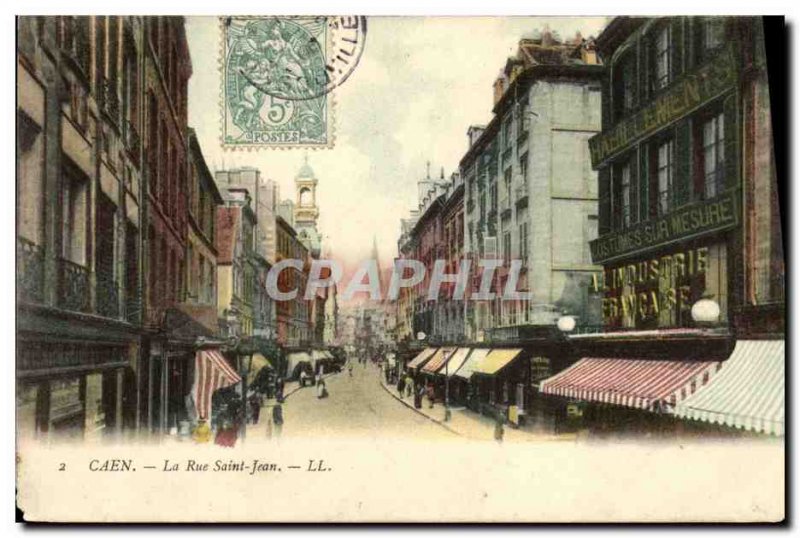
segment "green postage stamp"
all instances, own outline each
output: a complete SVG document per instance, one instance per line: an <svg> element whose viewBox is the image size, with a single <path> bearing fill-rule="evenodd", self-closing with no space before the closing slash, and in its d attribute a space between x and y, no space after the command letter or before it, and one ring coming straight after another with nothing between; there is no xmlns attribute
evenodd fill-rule
<svg viewBox="0 0 800 538"><path fill-rule="evenodd" d="M227 148L333 147L333 89L342 84L356 68L363 51L366 35L366 18L355 16L301 16L297 17L226 17L221 19L222 34L222 145Z"/></svg>

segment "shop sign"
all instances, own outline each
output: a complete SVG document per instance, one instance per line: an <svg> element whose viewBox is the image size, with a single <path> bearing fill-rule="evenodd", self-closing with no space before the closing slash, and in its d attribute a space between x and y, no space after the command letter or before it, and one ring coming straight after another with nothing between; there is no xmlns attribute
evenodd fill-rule
<svg viewBox="0 0 800 538"><path fill-rule="evenodd" d="M735 52L729 47L705 64L681 78L672 87L652 101L639 112L618 123L614 128L596 135L589 140L589 144L593 168L597 168L633 144L678 120L735 87L737 77Z"/></svg>
<svg viewBox="0 0 800 538"><path fill-rule="evenodd" d="M662 313L676 310L689 311L701 290L698 284L709 269L709 247L701 247L606 269L601 274L595 273L592 278L592 292L605 294L602 303L602 313L605 325L616 325L625 320L644 320L653 318ZM688 282L695 282L694 287Z"/></svg>
<svg viewBox="0 0 800 538"><path fill-rule="evenodd" d="M583 410L581 405L577 403L569 403L566 408L566 412L567 418L571 419L575 419L583 417Z"/></svg>
<svg viewBox="0 0 800 538"><path fill-rule="evenodd" d="M647 221L622 231L604 235L590 242L590 248L593 262L597 264L604 263L623 256L627 256L648 250L658 246L735 227L739 221L738 198L739 189L731 189L712 200L695 203L677 209L669 214L654 220Z"/></svg>

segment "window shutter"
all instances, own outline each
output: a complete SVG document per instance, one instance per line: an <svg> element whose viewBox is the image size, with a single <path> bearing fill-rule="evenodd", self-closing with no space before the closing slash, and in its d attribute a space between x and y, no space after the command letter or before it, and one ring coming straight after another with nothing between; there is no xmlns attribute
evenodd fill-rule
<svg viewBox="0 0 800 538"><path fill-rule="evenodd" d="M683 38L683 25L686 17L675 17L669 21L671 28L670 42L671 50L670 54L671 72L671 76L670 80L673 81L679 77L683 71L683 53L684 49Z"/></svg>
<svg viewBox="0 0 800 538"><path fill-rule="evenodd" d="M692 70L700 61L698 50L699 44L703 42L700 33L702 26L702 18L691 17L686 20L684 28L684 51L686 70Z"/></svg>
<svg viewBox="0 0 800 538"><path fill-rule="evenodd" d="M690 197L692 181L692 133L690 120L686 119L679 123L676 129L675 157L676 163L673 199L675 203L678 207L690 202Z"/></svg>
<svg viewBox="0 0 800 538"><path fill-rule="evenodd" d="M634 153L628 157L630 173L630 203L631 223L636 223L640 221L640 199L639 194L640 186L638 180L638 168L635 160L636 154Z"/></svg>
<svg viewBox="0 0 800 538"><path fill-rule="evenodd" d="M738 126L739 125L738 118L737 97L736 92L724 99L723 106L724 121L725 181L725 188L732 188L740 186L741 182L739 177Z"/></svg>
<svg viewBox="0 0 800 538"><path fill-rule="evenodd" d="M599 183L598 186L599 210L599 235L601 236L611 232L611 198L610 194L611 166L607 166L600 170L598 174Z"/></svg>
<svg viewBox="0 0 800 538"><path fill-rule="evenodd" d="M646 143L639 146L639 164L638 169L639 193L639 209L640 221L648 220L649 216L649 201L650 197L649 192L649 147Z"/></svg>
<svg viewBox="0 0 800 538"><path fill-rule="evenodd" d="M638 93L639 102L644 103L648 98L650 94L650 82L651 78L650 73L650 36L647 33L640 38L639 45L639 61L638 78L639 82Z"/></svg>

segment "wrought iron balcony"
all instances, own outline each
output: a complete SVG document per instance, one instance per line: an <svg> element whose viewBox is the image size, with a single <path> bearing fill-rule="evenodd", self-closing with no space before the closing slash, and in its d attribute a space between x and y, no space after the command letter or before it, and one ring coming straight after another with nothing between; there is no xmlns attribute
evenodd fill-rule
<svg viewBox="0 0 800 538"><path fill-rule="evenodd" d="M42 247L22 237L17 237L17 287L20 299L25 301L40 302L43 300L44 285L44 255Z"/></svg>
<svg viewBox="0 0 800 538"><path fill-rule="evenodd" d="M516 204L517 208L527 207L528 203L528 185L520 185L516 187Z"/></svg>
<svg viewBox="0 0 800 538"><path fill-rule="evenodd" d="M139 324L141 320L142 301L138 295L131 295L126 298L125 309L125 319L130 323L135 324Z"/></svg>
<svg viewBox="0 0 800 538"><path fill-rule="evenodd" d="M110 275L106 275L98 273L97 278L96 296L97 312L100 315L111 318L118 318L120 314L119 303L119 293L116 280Z"/></svg>
<svg viewBox="0 0 800 538"><path fill-rule="evenodd" d="M158 328L162 327L166 313L166 308L159 306L150 306L145 309L144 314L144 325L151 328Z"/></svg>
<svg viewBox="0 0 800 538"><path fill-rule="evenodd" d="M132 157L138 156L141 145L141 139L135 127L131 121L125 119L124 126L124 143L127 150ZM138 165L138 160L134 158L134 163Z"/></svg>
<svg viewBox="0 0 800 538"><path fill-rule="evenodd" d="M113 121L117 122L119 120L120 108L120 103L117 91L117 83L116 79L103 79L101 83L101 87L103 108Z"/></svg>
<svg viewBox="0 0 800 538"><path fill-rule="evenodd" d="M83 16L62 16L60 22L62 26L59 41L59 45L65 57L68 58L88 81L90 71L90 57L91 49L89 27L89 17Z"/></svg>
<svg viewBox="0 0 800 538"><path fill-rule="evenodd" d="M82 312L90 312L90 279L89 270L85 267L65 259L60 259L60 283L59 306L63 309Z"/></svg>

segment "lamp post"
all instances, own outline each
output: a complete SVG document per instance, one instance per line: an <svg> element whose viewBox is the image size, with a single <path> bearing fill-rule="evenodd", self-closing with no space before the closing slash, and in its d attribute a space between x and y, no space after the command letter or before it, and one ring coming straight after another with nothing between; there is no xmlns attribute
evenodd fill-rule
<svg viewBox="0 0 800 538"><path fill-rule="evenodd" d="M444 421L446 422L451 419L451 412L449 406L449 361L452 356L456 352L458 348L455 348L449 357L446 358L445 367L445 410Z"/></svg>

